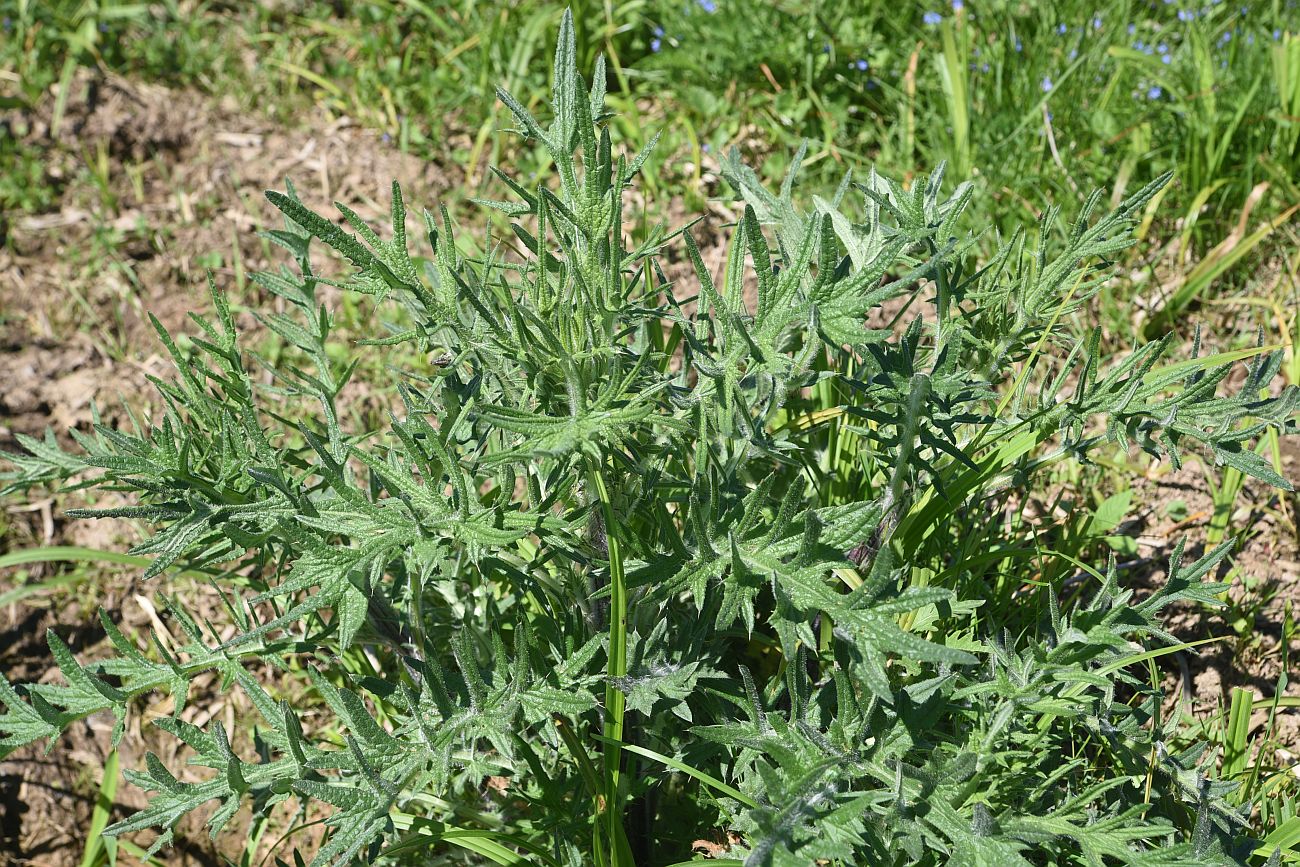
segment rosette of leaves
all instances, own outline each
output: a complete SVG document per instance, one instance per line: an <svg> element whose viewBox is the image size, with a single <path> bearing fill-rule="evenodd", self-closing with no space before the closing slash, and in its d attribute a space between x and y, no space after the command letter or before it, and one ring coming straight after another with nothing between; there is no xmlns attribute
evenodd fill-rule
<svg viewBox="0 0 1300 867"><path fill-rule="evenodd" d="M942 170L908 188L874 175L800 208L793 170L776 194L732 156L725 172L744 200L720 275L709 272L689 228L628 236L623 204L654 144L628 157L613 145L599 61L589 86L576 68L573 20L562 21L547 123L502 91L521 133L549 155L554 172L531 186L497 169L510 200L481 202L505 217L509 234L476 244L443 211L421 215L425 257L412 254L405 203L395 185L387 238L340 204L347 229L305 207L292 189L267 194L286 222L268 235L294 264L255 278L287 311L257 317L286 347L275 365L248 349L221 287L185 348L159 327L178 376L158 383L158 412L125 430L98 423L65 451L52 434L9 456L8 491L59 482L129 493L131 505L70 514L133 518L155 529L136 551L154 557L143 577L165 583L174 569L207 572L225 599L233 636L161 595L186 643L136 645L102 612L116 656L82 663L51 633L62 683L0 684L0 752L54 737L77 720L106 710L122 720L160 690L175 697L176 714L155 724L188 746L202 780L187 783L152 754L130 780L154 793L147 809L106 829L110 836L157 828L156 852L186 813L216 802L208 823L215 836L242 807L267 815L285 803L327 810L329 830L312 864L396 861L447 846L494 863L627 865L685 859L695 838L720 835L747 865L1000 863L1153 864L1239 862L1255 849L1224 782L1205 778L1202 744L1180 749L1157 692L1128 669L1172 644L1159 613L1173 602L1216 604L1222 586L1205 580L1229 552L1221 546L1188 566L1175 559L1163 588L1139 603L1103 563L1091 601L1047 587L1048 617L1018 624L987 622L982 597L955 591L977 564L957 541L986 507L1033 484L1042 467L1118 442L1176 461L1189 446L1273 484L1286 484L1248 445L1265 430L1295 431L1296 390L1262 399L1281 357L1259 349L1243 386L1225 393L1230 356L1165 362L1167 339L1107 361L1095 336L1076 339L1066 324L1107 276L1107 261L1131 242L1130 222L1163 180L1098 218L1095 197L1059 237L1055 212L981 262L957 223L973 189L942 196ZM200 729L181 716L193 677L213 670L257 712L255 752L217 722ZM353 424L347 388L370 353L391 373L392 410L381 432ZM327 285L370 298L377 334L345 344L320 290ZM251 676L263 664L309 671L312 719ZM670 283L664 264L682 250L694 276ZM343 259L318 272L320 243Z"/></svg>

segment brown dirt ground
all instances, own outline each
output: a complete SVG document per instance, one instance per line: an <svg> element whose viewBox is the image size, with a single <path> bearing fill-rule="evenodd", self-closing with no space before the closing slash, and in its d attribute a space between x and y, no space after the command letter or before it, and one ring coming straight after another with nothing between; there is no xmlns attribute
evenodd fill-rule
<svg viewBox="0 0 1300 867"><path fill-rule="evenodd" d="M0 450L14 447L13 435L87 426L93 400L110 422L124 417L118 401L140 408L148 403L148 375L166 375L169 367L146 315L153 312L168 329L184 330L187 312L206 308L202 261L212 265L221 286L237 285L243 275L281 262L253 231L279 224L261 193L291 175L306 203L321 210L337 199L381 223L387 215L388 179L397 178L412 205L429 205L460 181L459 172L402 154L345 118L309 117L294 131L243 114L209 97L102 77L79 79L46 174L61 190L60 210L8 224L8 247L0 247ZM1300 564L1295 527L1298 502L1249 484L1237 518L1252 529L1236 561L1233 595L1254 618L1239 635L1186 660L1186 678L1200 715L1215 713L1230 685L1246 686L1269 696L1277 682L1282 602L1300 598ZM0 864L58 866L78 863L109 744L110 722L92 717L50 749L26 748L0 763ZM128 635L160 625L148 602L156 587L142 588L127 569L85 588L51 597L29 597L0 611L0 672L17 681L53 676L43 634L52 627L85 659L103 652L95 607L114 611ZM1160 565L1180 535L1201 544L1211 509L1203 472L1193 463L1181 471L1137 480L1139 513L1129 531L1139 537L1139 556ZM0 504L0 551L64 543L122 550L135 538L131 526L112 522L68 522L62 518L63 498ZM213 843L196 817L183 822L166 864L215 865L244 844L246 825L229 828ZM145 750L153 750L175 769L176 745L142 722L171 708L157 705L134 715L119 750L124 768L141 766ZM694 230L708 265L719 274L726 253L721 226L736 217L728 208L712 205L708 219ZM206 683L183 715L200 724L218 714L232 720L250 709ZM1177 633L1189 639L1232 632L1218 615L1183 610L1174 617ZM31 116L0 118L20 125L31 139L49 144L48 105ZM143 792L123 784L113 818L121 818L144 805ZM682 288L695 283L689 263L678 254L668 258L667 276ZM198 586L185 588L187 605L218 610L211 593ZM1300 449L1290 442L1283 467L1290 478L1300 480ZM1285 715L1282 741L1300 754L1300 727ZM1179 523L1168 518L1163 507L1175 498L1185 501L1188 517ZM81 168L86 159L105 167L99 184ZM28 581L51 575L51 566L28 567ZM1169 663L1171 693L1184 681ZM19 579L0 571L0 591Z"/></svg>
<svg viewBox="0 0 1300 867"><path fill-rule="evenodd" d="M1246 484L1231 517L1231 528L1247 528L1234 553L1217 576L1230 584L1228 608L1219 611L1179 607L1171 613L1167 625L1174 634L1187 641L1218 637L1224 639L1180 654L1167 666L1166 694L1190 705L1200 718L1217 716L1229 701L1232 687L1250 689L1258 697L1274 697L1283 671L1283 642L1284 622L1300 602L1300 546L1297 542L1296 521L1300 498L1251 481ZM1180 539L1186 544L1184 563L1208 549L1206 535L1214 508L1206 483L1205 470L1198 462L1173 472L1137 481L1134 499L1144 510L1126 531L1138 538L1138 556L1153 561L1145 576L1153 585L1163 578L1165 563ZM1291 754L1300 753L1300 715L1290 711L1277 714L1275 738ZM1293 438L1281 445L1283 476L1300 485L1300 444ZM1187 517L1177 521L1165 514L1166 505L1177 500L1185 504ZM1282 695L1300 696L1300 685L1291 666ZM1258 711L1252 720L1252 734L1267 722L1268 711ZM1274 755L1273 760L1294 763L1295 759Z"/></svg>

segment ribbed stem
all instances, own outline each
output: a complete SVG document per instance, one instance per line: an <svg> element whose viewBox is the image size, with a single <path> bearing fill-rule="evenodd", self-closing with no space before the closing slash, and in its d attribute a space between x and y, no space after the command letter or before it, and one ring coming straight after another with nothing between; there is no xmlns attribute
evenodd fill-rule
<svg viewBox="0 0 1300 867"><path fill-rule="evenodd" d="M592 473L593 484L600 502L608 555L610 586L609 639L605 709L606 715L603 733L607 740L603 751L605 794L604 818L607 841L610 847L610 865L627 863L626 842L622 827L622 804L620 795L622 743L624 727L625 696L616 684L627 675L627 606L625 578L618 533L620 525L616 522L610 497L602 474L599 470Z"/></svg>

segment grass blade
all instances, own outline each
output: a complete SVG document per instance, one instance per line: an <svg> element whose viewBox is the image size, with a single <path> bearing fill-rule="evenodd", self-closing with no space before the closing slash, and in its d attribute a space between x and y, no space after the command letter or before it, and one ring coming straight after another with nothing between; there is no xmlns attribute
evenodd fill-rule
<svg viewBox="0 0 1300 867"><path fill-rule="evenodd" d="M103 837L102 832L107 826L114 803L118 781L119 755L114 749L108 755L103 770L103 777L96 800L81 862L81 867L95 867L107 860L111 863L115 861L116 839Z"/></svg>
<svg viewBox="0 0 1300 867"><path fill-rule="evenodd" d="M646 748L624 743L612 744L608 738L596 736L598 740L620 748L624 750L658 762L689 776L751 808L756 808L760 805L753 799L734 788L712 776L670 757Z"/></svg>
<svg viewBox="0 0 1300 867"><path fill-rule="evenodd" d="M1223 736L1224 755L1222 769L1222 778L1231 779L1245 771L1249 755L1249 745L1248 738L1253 701L1253 695L1251 691L1234 686Z"/></svg>

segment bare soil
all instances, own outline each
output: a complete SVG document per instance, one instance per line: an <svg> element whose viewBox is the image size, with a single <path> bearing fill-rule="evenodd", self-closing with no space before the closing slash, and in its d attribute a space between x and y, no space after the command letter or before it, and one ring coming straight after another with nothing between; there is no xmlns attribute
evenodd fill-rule
<svg viewBox="0 0 1300 867"><path fill-rule="evenodd" d="M1300 498L1249 480L1235 502L1229 526L1235 531L1245 528L1231 557L1220 569L1217 578L1229 584L1225 609L1183 608L1172 611L1166 625L1181 640L1220 639L1177 655L1164 665L1168 710L1176 705L1202 718L1216 716L1228 705L1232 688L1250 689L1257 698L1273 698L1284 673L1281 695L1300 696L1293 665L1283 670L1293 648L1284 647L1284 634L1300 600L1300 546L1297 542L1296 523ZM1150 563L1138 576L1153 587L1163 580L1168 559L1180 539L1185 546L1184 563L1208 550L1208 531L1214 508L1203 466L1195 462L1178 471L1138 481L1133 498L1144 510L1126 532L1137 536L1139 556ZM1275 739L1289 754L1300 754L1300 715L1284 711L1277 714ZM1300 487L1300 444L1293 438L1281 443L1282 475ZM1252 719L1252 736L1267 722L1269 712L1261 709ZM1187 517L1171 517L1166 507L1179 500ZM1287 764L1296 761L1284 755L1270 758Z"/></svg>

